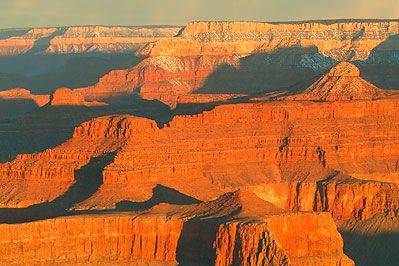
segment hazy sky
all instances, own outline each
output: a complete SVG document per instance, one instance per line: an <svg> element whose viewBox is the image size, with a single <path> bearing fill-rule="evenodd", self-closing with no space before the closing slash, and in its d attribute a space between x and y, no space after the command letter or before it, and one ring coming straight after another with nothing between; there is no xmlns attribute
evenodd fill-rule
<svg viewBox="0 0 399 266"><path fill-rule="evenodd" d="M36 26L77 25L88 24L119 25L135 25L158 24L181 25L193 20L241 20L274 21L343 18L399 18L399 0L0 0L0 28Z"/></svg>

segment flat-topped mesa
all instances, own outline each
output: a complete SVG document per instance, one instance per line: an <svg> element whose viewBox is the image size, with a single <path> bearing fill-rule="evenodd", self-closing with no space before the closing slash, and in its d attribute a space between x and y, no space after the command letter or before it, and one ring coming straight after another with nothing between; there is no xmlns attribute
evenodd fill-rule
<svg viewBox="0 0 399 266"><path fill-rule="evenodd" d="M338 20L336 21L315 21L293 22L251 22L235 21L229 22L225 21L203 22L190 22L181 32L180 37L209 41L207 40L215 40L224 41L245 39L248 40L258 40L267 37L280 37L289 33L295 36L303 38L309 38L324 39L330 37L337 37L340 31L346 33L345 39L350 38L352 34L358 33L361 29L365 37L377 37L380 35L388 35L398 33L399 29L399 20L387 20L373 21L361 20L355 21Z"/></svg>
<svg viewBox="0 0 399 266"><path fill-rule="evenodd" d="M299 100L322 101L333 101L356 100L371 100L386 97L395 96L395 95L399 96L398 92L394 91L383 90L360 77L360 70L353 64L346 62L341 62L330 70L328 73L323 76L302 93L295 95L285 97L281 97L286 100Z"/></svg>
<svg viewBox="0 0 399 266"><path fill-rule="evenodd" d="M93 139L114 138L127 139L134 136L144 139L154 137L158 127L155 121L146 118L142 118L130 116L109 116L105 117L96 118L84 123L79 126L75 128L73 135L73 139L77 139L86 138Z"/></svg>

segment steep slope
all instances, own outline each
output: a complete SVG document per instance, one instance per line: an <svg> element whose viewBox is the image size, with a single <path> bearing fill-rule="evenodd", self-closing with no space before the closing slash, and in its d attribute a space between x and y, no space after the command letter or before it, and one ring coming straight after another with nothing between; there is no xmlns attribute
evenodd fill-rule
<svg viewBox="0 0 399 266"><path fill-rule="evenodd" d="M330 71L319 79L301 94L285 97L286 100L301 100L324 101L356 100L371 100L395 95L399 95L397 91L391 91L379 89L379 88L360 77L360 70L353 64L345 62L341 62L330 70Z"/></svg>

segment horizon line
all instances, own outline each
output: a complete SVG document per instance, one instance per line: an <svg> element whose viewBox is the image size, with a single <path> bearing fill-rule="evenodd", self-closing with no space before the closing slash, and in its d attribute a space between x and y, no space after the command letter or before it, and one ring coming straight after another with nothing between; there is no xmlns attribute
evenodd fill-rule
<svg viewBox="0 0 399 266"><path fill-rule="evenodd" d="M287 24L316 23L329 25L341 23L360 22L399 22L399 18L337 18L333 19L329 19L289 20L261 21L263 20L194 20L190 21L183 25L163 24L143 24L139 25L129 24L75 24L64 25L40 26L40 25L21 27L6 27L4 28L0 27L0 30L21 30L43 28L43 29L54 28L82 27L93 27L97 26L104 27L143 27L141 28L150 27L177 27L184 27L191 23L206 22L242 22L257 23L280 24Z"/></svg>

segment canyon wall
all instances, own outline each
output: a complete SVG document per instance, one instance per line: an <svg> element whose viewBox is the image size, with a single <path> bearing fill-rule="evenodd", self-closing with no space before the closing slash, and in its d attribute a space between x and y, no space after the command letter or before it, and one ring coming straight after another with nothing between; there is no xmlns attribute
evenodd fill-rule
<svg viewBox="0 0 399 266"><path fill-rule="evenodd" d="M0 229L2 236L0 247L0 252L2 256L0 260L1 264L12 264L16 262L20 264L59 264L94 263L138 263L155 263L175 265L176 249L182 226L182 220L158 216L153 217L147 216L137 217L133 215L123 215L109 216L80 216L53 219L17 225L0 225Z"/></svg>
<svg viewBox="0 0 399 266"><path fill-rule="evenodd" d="M158 265L184 265L197 263L219 265L353 265L352 261L342 253L343 242L330 215L326 213L314 214L309 213L271 214L254 218L232 215L229 221L223 222L219 212L225 212L223 207L210 209L200 214L204 207L215 204L213 201L185 207L196 213L192 218L185 217L185 211L177 206L162 206L175 209L173 215L162 213L157 208L144 213L103 214L74 216L51 219L21 224L0 225L2 240L0 244L1 263L14 263L17 256L19 263L37 263L41 264L56 263L125 263ZM238 208L245 203L246 212L251 211L251 202L232 201ZM220 217L221 221L216 223L209 216L209 211L213 213L213 218ZM225 195L224 200L232 200L231 195ZM20 256L21 248L25 252ZM267 203L259 203L260 207ZM240 213L239 209L235 209L236 213ZM201 221L194 218L202 217ZM298 249L298 243L302 248Z"/></svg>
<svg viewBox="0 0 399 266"><path fill-rule="evenodd" d="M389 37L399 33L399 23L396 19L389 21L341 21L282 23L230 22L191 22L181 32L179 36L182 40L178 38L163 42L158 42L151 50L150 56L160 55L207 54L217 55L222 53L249 54L255 51L260 52L269 52L278 48L291 47L315 47L322 53L339 61L346 60L366 60L372 50ZM398 50L393 47L385 47L389 50Z"/></svg>

